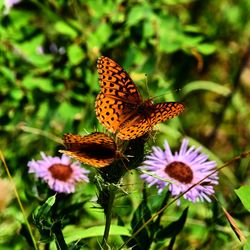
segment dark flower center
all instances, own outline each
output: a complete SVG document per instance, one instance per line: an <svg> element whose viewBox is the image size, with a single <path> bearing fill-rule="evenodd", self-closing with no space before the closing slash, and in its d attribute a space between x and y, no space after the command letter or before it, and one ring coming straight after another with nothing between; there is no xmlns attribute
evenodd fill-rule
<svg viewBox="0 0 250 250"><path fill-rule="evenodd" d="M49 169L49 170L51 173L53 178L56 179L61 180L59 181L64 181L64 182L68 180L70 178L73 171L71 167L69 166L71 165L57 164L53 164Z"/></svg>
<svg viewBox="0 0 250 250"><path fill-rule="evenodd" d="M190 167L182 162L175 161L166 166L165 171L170 177L175 179L178 180L178 181L186 184L191 183L191 182L193 178L193 172Z"/></svg>

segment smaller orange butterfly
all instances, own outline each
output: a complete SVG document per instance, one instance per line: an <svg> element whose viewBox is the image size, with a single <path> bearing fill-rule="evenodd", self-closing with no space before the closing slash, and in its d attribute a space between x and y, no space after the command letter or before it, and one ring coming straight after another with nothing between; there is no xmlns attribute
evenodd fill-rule
<svg viewBox="0 0 250 250"><path fill-rule="evenodd" d="M96 132L85 136L70 134L64 134L63 142L67 150L59 150L60 153L63 153L81 162L98 168L105 167L113 163L115 159L119 158L120 154L117 150L117 146L114 140L107 135L99 132Z"/></svg>

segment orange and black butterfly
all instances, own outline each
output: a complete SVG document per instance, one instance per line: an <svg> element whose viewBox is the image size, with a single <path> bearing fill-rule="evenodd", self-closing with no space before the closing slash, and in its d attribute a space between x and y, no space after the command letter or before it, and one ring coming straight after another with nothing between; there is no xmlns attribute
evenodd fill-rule
<svg viewBox="0 0 250 250"><path fill-rule="evenodd" d="M143 100L136 86L126 71L114 61L107 57L101 56L98 60L97 66L99 75L99 81L101 90L96 99L95 107L97 118L104 127L111 132L116 133L117 137L123 140L128 140L137 138L152 130L153 126L160 122L170 119L180 114L184 109L184 104L177 102L165 102L154 104L151 99L143 101Z"/></svg>
<svg viewBox="0 0 250 250"><path fill-rule="evenodd" d="M60 153L63 153L81 162L98 168L105 167L109 165L115 161L115 159L119 158L120 154L117 149L117 146L114 140L106 134L98 132L96 132L85 136L70 134L65 134L63 138L63 142L67 150L59 150Z"/></svg>

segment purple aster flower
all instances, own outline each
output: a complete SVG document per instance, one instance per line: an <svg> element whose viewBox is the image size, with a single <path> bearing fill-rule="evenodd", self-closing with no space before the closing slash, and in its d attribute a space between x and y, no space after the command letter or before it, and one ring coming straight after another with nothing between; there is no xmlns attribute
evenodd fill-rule
<svg viewBox="0 0 250 250"><path fill-rule="evenodd" d="M29 173L34 173L36 177L44 180L49 186L53 190L60 193L71 193L75 191L75 186L77 182L83 181L88 182L87 174L90 172L81 167L79 162L72 162L68 156L64 155L60 158L61 157L56 157L46 156L46 154L41 151L42 160L36 160L38 161L33 160L28 162Z"/></svg>
<svg viewBox="0 0 250 250"><path fill-rule="evenodd" d="M216 167L216 161L208 161L208 156L200 152L201 147L197 148L193 146L188 148L188 139L183 139L179 152L172 153L167 141L164 142L165 151L158 147L153 147L153 152L147 156L140 169L144 172L141 176L150 186L155 185L159 188L158 193L162 192L164 188L168 186L171 194L175 197L186 191L187 191L183 196L184 198L193 202L202 201L207 200L205 201L211 202L210 195L214 193L214 185L218 184L218 177L217 172L213 173ZM186 190L197 183L199 183L188 191ZM200 183L198 182L207 176L208 176L205 180Z"/></svg>

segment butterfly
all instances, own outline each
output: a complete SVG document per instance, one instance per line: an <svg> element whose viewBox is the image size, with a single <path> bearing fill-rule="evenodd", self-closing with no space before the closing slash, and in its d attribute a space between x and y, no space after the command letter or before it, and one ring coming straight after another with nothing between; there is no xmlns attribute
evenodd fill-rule
<svg viewBox="0 0 250 250"><path fill-rule="evenodd" d="M123 140L130 140L141 136L152 130L153 126L160 122L170 119L180 114L184 109L184 104L177 102L165 102L154 104L151 98L143 101L140 93L135 84L125 70L113 60L107 57L102 56L98 59L97 66L101 90L96 99L95 106L96 114L99 121L107 130L113 133L116 133L117 137Z"/></svg>
<svg viewBox="0 0 250 250"><path fill-rule="evenodd" d="M105 167L109 165L115 161L120 155L117 149L117 146L115 142L112 138L105 134L100 132L95 132L88 135L83 136L79 135L69 134L64 134L63 142L67 150L59 150L59 152L67 155L81 162L98 168Z"/></svg>

